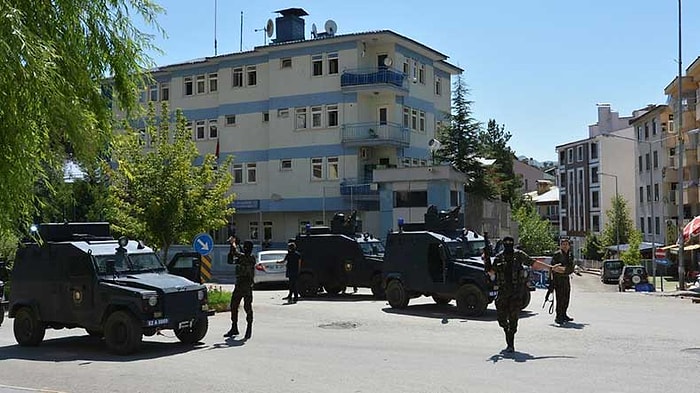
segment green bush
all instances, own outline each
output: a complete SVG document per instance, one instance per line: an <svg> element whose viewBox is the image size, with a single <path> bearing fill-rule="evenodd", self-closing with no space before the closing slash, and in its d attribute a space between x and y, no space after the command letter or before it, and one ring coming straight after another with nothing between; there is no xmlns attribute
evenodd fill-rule
<svg viewBox="0 0 700 393"><path fill-rule="evenodd" d="M232 293L228 291L223 290L219 288L211 288L208 292L208 305L210 310L214 310L218 312L227 311L229 305L231 300Z"/></svg>

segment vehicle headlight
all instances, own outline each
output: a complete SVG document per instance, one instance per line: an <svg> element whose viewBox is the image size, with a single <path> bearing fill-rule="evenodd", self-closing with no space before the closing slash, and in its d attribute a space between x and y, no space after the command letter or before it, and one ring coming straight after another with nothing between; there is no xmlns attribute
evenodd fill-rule
<svg viewBox="0 0 700 393"><path fill-rule="evenodd" d="M148 302L149 306L154 307L155 307L158 301L158 300L157 296L152 296L148 298Z"/></svg>
<svg viewBox="0 0 700 393"><path fill-rule="evenodd" d="M198 300L202 301L203 299L204 301L205 295L205 291L203 290L199 290L197 296L198 296Z"/></svg>

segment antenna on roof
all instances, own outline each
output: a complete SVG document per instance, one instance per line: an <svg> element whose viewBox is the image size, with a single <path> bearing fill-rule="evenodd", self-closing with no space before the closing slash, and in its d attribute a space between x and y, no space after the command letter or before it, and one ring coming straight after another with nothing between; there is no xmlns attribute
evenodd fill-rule
<svg viewBox="0 0 700 393"><path fill-rule="evenodd" d="M243 11L241 11L240 31L240 46L239 51L242 52L243 40Z"/></svg>
<svg viewBox="0 0 700 393"><path fill-rule="evenodd" d="M214 0L214 51L214 55L217 56L217 0Z"/></svg>
<svg viewBox="0 0 700 393"><path fill-rule="evenodd" d="M317 38L317 28L315 24L316 23L312 23L311 33L311 37L313 38Z"/></svg>

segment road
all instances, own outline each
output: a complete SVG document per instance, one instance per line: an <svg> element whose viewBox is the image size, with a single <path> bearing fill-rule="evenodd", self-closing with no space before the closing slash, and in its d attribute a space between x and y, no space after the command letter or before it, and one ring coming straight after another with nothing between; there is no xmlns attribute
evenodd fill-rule
<svg viewBox="0 0 700 393"><path fill-rule="evenodd" d="M454 306L440 307L427 298L412 300L407 310L393 310L383 301L373 300L367 291L335 299L323 298L287 305L281 300L284 290L255 291L255 332L249 341L222 338L229 325L229 314L218 314L210 319L210 330L202 345L194 348L180 345L171 334L146 338L142 352L124 358L107 354L103 342L89 337L81 330L48 331L45 340L39 348L19 348L14 342L11 319L0 328L0 392L19 392L21 388L68 392L494 392L625 392L677 390L694 391L700 360L700 306L687 299L631 292L618 293L614 285L602 285L595 276L574 277L570 313L576 321L560 328L541 307L544 291L538 290L522 319L516 339L516 354L505 356L499 352L505 345L492 304L482 318L463 318L455 313Z"/></svg>

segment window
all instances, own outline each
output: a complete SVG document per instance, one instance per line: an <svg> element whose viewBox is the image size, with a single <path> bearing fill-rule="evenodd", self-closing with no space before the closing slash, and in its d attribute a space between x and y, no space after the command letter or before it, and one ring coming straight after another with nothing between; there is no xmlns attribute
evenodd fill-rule
<svg viewBox="0 0 700 393"><path fill-rule="evenodd" d="M591 143L590 146L590 158L593 159L597 159L598 157L598 144L596 143Z"/></svg>
<svg viewBox="0 0 700 393"><path fill-rule="evenodd" d="M225 125L228 126L235 126L236 124L236 115L234 114L230 115L226 115L225 118Z"/></svg>
<svg viewBox="0 0 700 393"><path fill-rule="evenodd" d="M653 168L656 169L658 168L659 164L659 162L658 151L653 151Z"/></svg>
<svg viewBox="0 0 700 393"><path fill-rule="evenodd" d="M243 169L242 164L233 164L233 180L234 184L242 184L243 182Z"/></svg>
<svg viewBox="0 0 700 393"><path fill-rule="evenodd" d="M259 239L258 232L258 222L256 221L253 221L249 222L249 229L250 239L253 240L257 240Z"/></svg>
<svg viewBox="0 0 700 393"><path fill-rule="evenodd" d="M584 149L582 145L581 146L577 146L577 161L583 161L583 157Z"/></svg>
<svg viewBox="0 0 700 393"><path fill-rule="evenodd" d="M644 202L644 190L643 186L640 186L639 189L639 200L640 202Z"/></svg>
<svg viewBox="0 0 700 393"><path fill-rule="evenodd" d="M649 137L649 126L648 122L645 122L644 125L644 139L648 139Z"/></svg>
<svg viewBox="0 0 700 393"><path fill-rule="evenodd" d="M290 159L282 159L284 160L280 160L280 170L292 170L292 160Z"/></svg>
<svg viewBox="0 0 700 393"><path fill-rule="evenodd" d="M192 135L193 125L192 121L187 121L185 127L187 131Z"/></svg>
<svg viewBox="0 0 700 393"><path fill-rule="evenodd" d="M655 217L655 234L660 234L660 221L659 217Z"/></svg>
<svg viewBox="0 0 700 393"><path fill-rule="evenodd" d="M645 221L643 217L641 217L640 220L640 231L643 233L645 233Z"/></svg>
<svg viewBox="0 0 700 393"><path fill-rule="evenodd" d="M312 75L315 76L321 76L323 73L323 56L321 55L316 55L312 56Z"/></svg>
<svg viewBox="0 0 700 393"><path fill-rule="evenodd" d="M638 140L642 140L642 128L641 126L637 126L636 130L637 134L637 138Z"/></svg>
<svg viewBox="0 0 700 393"><path fill-rule="evenodd" d="M592 167L591 170L591 183L593 184L597 184L599 181L598 167Z"/></svg>
<svg viewBox="0 0 700 393"><path fill-rule="evenodd" d="M152 101L158 101L158 86L157 84L155 85L151 85L149 89L149 100Z"/></svg>
<svg viewBox="0 0 700 393"><path fill-rule="evenodd" d="M409 128L410 124L410 108L408 107L403 107L403 127L405 128Z"/></svg>
<svg viewBox="0 0 700 393"><path fill-rule="evenodd" d="M419 114L419 130L421 131L425 131L426 120L425 118L426 116L424 111L420 111Z"/></svg>
<svg viewBox="0 0 700 393"><path fill-rule="evenodd" d="M169 83L162 83L161 86L161 100L164 101L169 101Z"/></svg>
<svg viewBox="0 0 700 393"><path fill-rule="evenodd" d="M184 80L184 93L187 97L193 95L193 79L190 75L190 77L185 77Z"/></svg>
<svg viewBox="0 0 700 393"><path fill-rule="evenodd" d="M292 68L292 58L290 57L288 58L281 58L280 61L280 68L284 69L285 68Z"/></svg>
<svg viewBox="0 0 700 393"><path fill-rule="evenodd" d="M269 122L269 113L267 110L266 112L262 112L262 122L266 123Z"/></svg>
<svg viewBox="0 0 700 393"><path fill-rule="evenodd" d="M257 164L255 163L247 163L246 166L247 179L247 183L256 183L257 179Z"/></svg>
<svg viewBox="0 0 700 393"><path fill-rule="evenodd" d="M403 73L407 78L410 72L410 66L409 59L405 59L403 65Z"/></svg>
<svg viewBox="0 0 700 393"><path fill-rule="evenodd" d="M312 158L311 161L311 179L314 180L322 180L323 178L323 159L321 158Z"/></svg>
<svg viewBox="0 0 700 393"><path fill-rule="evenodd" d="M641 173L643 170L643 160L641 155L639 155L638 158L638 164L639 172Z"/></svg>
<svg viewBox="0 0 700 393"><path fill-rule="evenodd" d="M654 185L654 201L659 201L659 185L660 184L656 183Z"/></svg>
<svg viewBox="0 0 700 393"><path fill-rule="evenodd" d="M281 108L277 110L277 117L280 118L288 118L289 116L289 109L287 108Z"/></svg>
<svg viewBox="0 0 700 393"><path fill-rule="evenodd" d="M338 54L336 53L329 53L328 56L328 74L330 75L334 74L338 74L339 69L339 65Z"/></svg>
<svg viewBox="0 0 700 393"><path fill-rule="evenodd" d="M322 120L323 108L320 106L314 106L316 107L311 107L311 112L312 120L311 127L314 128L318 128L322 127L323 123Z"/></svg>
<svg viewBox="0 0 700 393"><path fill-rule="evenodd" d="M206 91L205 75L198 75L196 78L196 90L197 94L204 94Z"/></svg>
<svg viewBox="0 0 700 393"><path fill-rule="evenodd" d="M412 109L411 112L411 129L416 130L417 130L418 115L418 111L416 109Z"/></svg>
<svg viewBox="0 0 700 393"><path fill-rule="evenodd" d="M326 107L326 111L327 127L336 127L339 125L338 106L336 105L327 105Z"/></svg>
<svg viewBox="0 0 700 393"><path fill-rule="evenodd" d="M435 94L439 96L442 95L441 79L440 77L436 77L435 80Z"/></svg>
<svg viewBox="0 0 700 393"><path fill-rule="evenodd" d="M243 87L243 68L234 68L233 71L233 76L232 81L233 81L232 85L234 88L237 87Z"/></svg>
<svg viewBox="0 0 700 393"><path fill-rule="evenodd" d="M562 150L559 155L559 163L561 164L565 164L566 162L566 152Z"/></svg>
<svg viewBox="0 0 700 393"><path fill-rule="evenodd" d="M327 160L327 174L328 174L327 178L333 180L338 179L339 177L339 164L338 157L328 157Z"/></svg>
<svg viewBox="0 0 700 393"><path fill-rule="evenodd" d="M651 232L652 230L652 226L651 217L647 217L647 228L648 232L652 233Z"/></svg>
<svg viewBox="0 0 700 393"><path fill-rule="evenodd" d="M394 208L409 207L427 207L427 191L395 191L394 194Z"/></svg>
<svg viewBox="0 0 700 393"><path fill-rule="evenodd" d="M205 134L206 122L203 120L199 120L195 122L196 126L196 132L195 137L198 141L205 138Z"/></svg>
<svg viewBox="0 0 700 393"><path fill-rule="evenodd" d="M591 207L594 208L600 208L599 193L598 191L593 191L591 194Z"/></svg>
<svg viewBox="0 0 700 393"><path fill-rule="evenodd" d="M419 73L419 81L421 84L425 84L425 66L424 64L420 64Z"/></svg>
<svg viewBox="0 0 700 393"><path fill-rule="evenodd" d="M217 92L218 90L218 74L216 73L211 73L208 75L209 87L209 91L210 93Z"/></svg>
<svg viewBox="0 0 700 393"><path fill-rule="evenodd" d="M650 157L649 153L646 153L645 156L645 168L646 170L650 170L651 168L651 164Z"/></svg>
<svg viewBox="0 0 700 393"><path fill-rule="evenodd" d="M600 230L600 216L596 215L593 215L592 218L592 230L595 232L599 232Z"/></svg>
<svg viewBox="0 0 700 393"><path fill-rule="evenodd" d="M651 185L646 185L646 189L647 201L651 201Z"/></svg>
<svg viewBox="0 0 700 393"><path fill-rule="evenodd" d="M418 65L417 61L414 60L412 66L412 71L413 69L412 75L413 73L412 77L414 82L417 82L418 78L417 80L418 74L417 76L418 69Z"/></svg>
<svg viewBox="0 0 700 393"><path fill-rule="evenodd" d="M567 148L567 152L568 164L573 163L573 148L569 148L568 150Z"/></svg>
<svg viewBox="0 0 700 393"><path fill-rule="evenodd" d="M271 240L272 238L272 229L273 223L270 221L264 221L263 224L263 239L267 241Z"/></svg>
<svg viewBox="0 0 700 393"><path fill-rule="evenodd" d="M214 119L213 120L209 120L209 138L212 139L217 139L218 137L218 130L217 121L218 120Z"/></svg>
<svg viewBox="0 0 700 393"><path fill-rule="evenodd" d="M295 109L296 117L296 128L299 129L305 129L307 126L307 109L305 108L297 108Z"/></svg>
<svg viewBox="0 0 700 393"><path fill-rule="evenodd" d="M257 77L256 66L248 66L246 70L247 70L247 86L256 86L257 84Z"/></svg>
<svg viewBox="0 0 700 393"><path fill-rule="evenodd" d="M652 135L657 135L657 124L656 119L652 119Z"/></svg>

